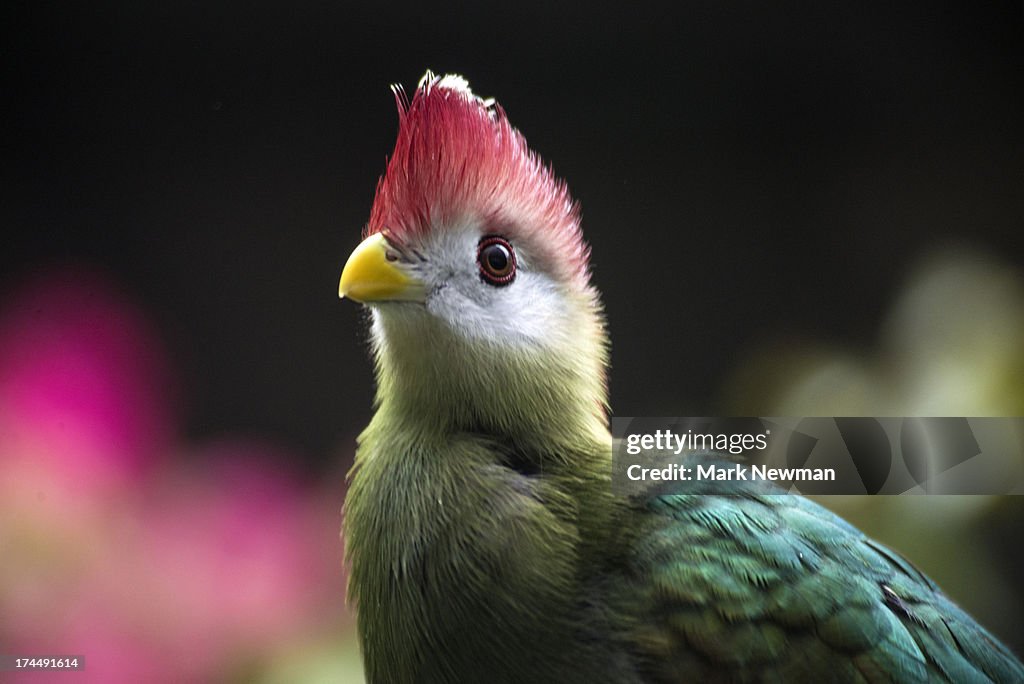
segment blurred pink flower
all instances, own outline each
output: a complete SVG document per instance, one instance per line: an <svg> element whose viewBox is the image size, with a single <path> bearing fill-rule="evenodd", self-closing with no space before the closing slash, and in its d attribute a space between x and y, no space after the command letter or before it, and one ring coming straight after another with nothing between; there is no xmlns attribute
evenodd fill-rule
<svg viewBox="0 0 1024 684"><path fill-rule="evenodd" d="M325 506L284 467L288 455L258 441L221 441L187 456L186 464L165 473L143 499L125 499L121 513L104 523L103 534L80 567L72 591L58 590L41 605L35 602L11 613L18 622L17 634L26 644L45 643L72 652L86 654L88 664L79 681L161 681L206 680L246 663L253 663L288 644L336 623L343 610L344 583L338 530L341 516L335 506Z"/></svg>
<svg viewBox="0 0 1024 684"><path fill-rule="evenodd" d="M43 468L51 480L63 481L80 490L134 480L168 449L172 420L168 399L170 384L163 348L148 319L107 278L97 272L76 266L42 270L7 296L0 312L0 467L21 460Z"/></svg>
<svg viewBox="0 0 1024 684"><path fill-rule="evenodd" d="M170 376L161 343L144 314L101 275L83 269L59 269L41 273L12 293L0 307L0 543L0 638L6 654L84 654L85 671L59 675L80 682L141 681L204 681L235 676L296 641L337 626L344 611L339 491L322 497L290 471L291 454L255 439L225 439L188 452L173 448L176 428L169 398Z"/></svg>
<svg viewBox="0 0 1024 684"><path fill-rule="evenodd" d="M161 611L165 633L173 635L184 651L194 653L207 648L221 654L278 642L290 634L330 599L332 585L340 584L339 511L326 512L284 466L289 456L257 441L226 441L209 446L190 456L191 470L163 482L144 512L144 547L141 554L153 568L147 575L155 581L146 600Z"/></svg>

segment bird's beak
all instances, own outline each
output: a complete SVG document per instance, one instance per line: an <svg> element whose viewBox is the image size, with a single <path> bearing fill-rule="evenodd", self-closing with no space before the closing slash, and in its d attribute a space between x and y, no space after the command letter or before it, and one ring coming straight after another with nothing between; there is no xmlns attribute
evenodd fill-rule
<svg viewBox="0 0 1024 684"><path fill-rule="evenodd" d="M339 298L347 297L357 302L366 303L389 301L412 301L423 302L425 298L425 289L423 283L409 275L398 258L398 252L392 248L382 233L375 233L367 238L357 246L350 256L343 270L339 285Z"/></svg>

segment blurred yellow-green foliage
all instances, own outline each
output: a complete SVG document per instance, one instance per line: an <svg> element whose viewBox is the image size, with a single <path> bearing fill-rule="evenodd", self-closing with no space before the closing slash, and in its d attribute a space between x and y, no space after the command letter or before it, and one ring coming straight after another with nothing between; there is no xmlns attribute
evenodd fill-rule
<svg viewBox="0 0 1024 684"><path fill-rule="evenodd" d="M872 347L859 348L843 343L793 337L780 330L770 339L760 340L725 384L723 404L738 415L822 416L1024 416L1024 278L1019 270L991 255L976 250L947 248L926 253L910 271L905 284L895 295ZM845 496L819 499L870 535L894 547L914 561L963 606L1020 652L1024 647L1024 597L1018 580L1024 561L1019 542L1024 531L1024 496ZM1022 482L1012 491L1024 493ZM1024 463L1024 454L1013 455Z"/></svg>
<svg viewBox="0 0 1024 684"><path fill-rule="evenodd" d="M777 338L767 342L738 367L726 392L726 403L737 411L758 405L779 415L964 416L1024 416L1024 284L1019 271L997 259L975 251L946 249L926 255L911 271L903 290L898 293L886 314L873 349L859 349L816 341Z"/></svg>

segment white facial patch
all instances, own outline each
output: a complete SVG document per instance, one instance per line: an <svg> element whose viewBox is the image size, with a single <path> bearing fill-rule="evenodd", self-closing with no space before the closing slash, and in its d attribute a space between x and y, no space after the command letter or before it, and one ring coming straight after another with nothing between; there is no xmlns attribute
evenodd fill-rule
<svg viewBox="0 0 1024 684"><path fill-rule="evenodd" d="M572 308L566 298L565 290L546 273L538 270L527 248L510 240L517 258L517 271L513 281L505 285L496 285L486 282L481 276L477 260L478 247L481 239L487 235L475 221L435 230L415 248L427 259L415 266L415 275L425 283L427 291L426 308L429 313L445 322L452 331L464 339L477 340L514 347L543 347L560 346L571 341Z"/></svg>

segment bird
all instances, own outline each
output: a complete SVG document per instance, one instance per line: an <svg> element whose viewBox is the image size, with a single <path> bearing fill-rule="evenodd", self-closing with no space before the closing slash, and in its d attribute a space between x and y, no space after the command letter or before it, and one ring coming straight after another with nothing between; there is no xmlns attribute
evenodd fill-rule
<svg viewBox="0 0 1024 684"><path fill-rule="evenodd" d="M494 101L476 96L463 76L426 72L410 98L400 86L393 87L399 115L397 141L376 190L362 239L342 268L338 294L366 309L376 382L373 417L359 436L342 515L349 599L354 606L365 674L369 682L682 682L687 681L1022 682L1024 665L908 561L806 497L753 490L724 494L701 486L654 496L623 496L612 491L607 377L610 346L601 300L592 280L577 202Z"/></svg>

